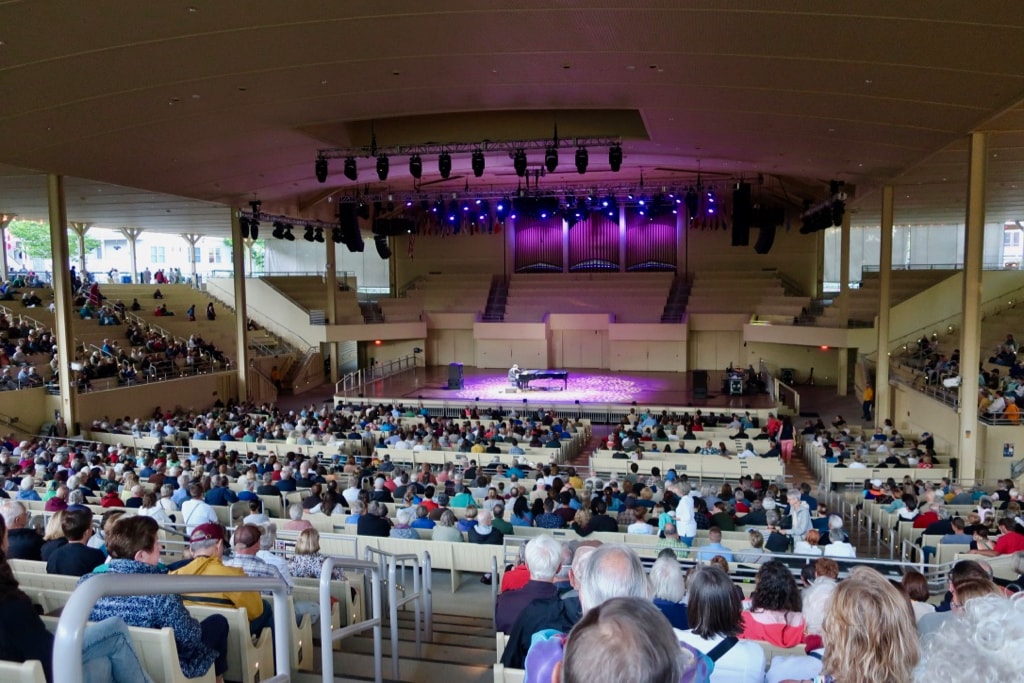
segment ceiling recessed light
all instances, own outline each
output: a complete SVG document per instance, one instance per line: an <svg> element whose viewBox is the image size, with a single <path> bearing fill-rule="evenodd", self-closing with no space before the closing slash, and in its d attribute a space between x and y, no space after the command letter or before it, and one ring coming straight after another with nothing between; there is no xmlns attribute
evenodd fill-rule
<svg viewBox="0 0 1024 683"><path fill-rule="evenodd" d="M189 6L186 10L190 13L196 13L198 12L198 8L194 6Z"/></svg>
<svg viewBox="0 0 1024 683"><path fill-rule="evenodd" d="M864 83L868 85L869 85L873 84L873 80L869 79L865 79Z"/></svg>
<svg viewBox="0 0 1024 683"><path fill-rule="evenodd" d="M191 97L194 100L198 100L202 97L198 94L192 94Z"/></svg>
<svg viewBox="0 0 1024 683"><path fill-rule="evenodd" d="M322 79L320 83L322 85L326 85L328 84L328 80L326 79Z"/></svg>
<svg viewBox="0 0 1024 683"><path fill-rule="evenodd" d="M563 70L567 70L571 69L571 65L567 64L565 64L562 66Z"/></svg>
<svg viewBox="0 0 1024 683"><path fill-rule="evenodd" d="M626 69L630 71L633 71L637 68L633 65L628 65L627 67L626 65Z"/></svg>
<svg viewBox="0 0 1024 683"><path fill-rule="evenodd" d="M393 77L394 76L398 76L400 75L400 71L395 70L395 71L392 72Z"/></svg>

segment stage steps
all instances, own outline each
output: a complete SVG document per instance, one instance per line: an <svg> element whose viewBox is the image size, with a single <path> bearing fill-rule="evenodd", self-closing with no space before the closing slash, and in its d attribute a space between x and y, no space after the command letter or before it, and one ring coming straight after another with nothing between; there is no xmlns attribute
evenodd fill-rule
<svg viewBox="0 0 1024 683"><path fill-rule="evenodd" d="M491 286L489 291L485 310L482 317L483 322L503 322L505 311L508 299L509 287L509 283L508 279L502 276L496 275L492 278Z"/></svg>
<svg viewBox="0 0 1024 683"><path fill-rule="evenodd" d="M666 301L661 319L661 323L680 323L683 319L691 289L690 283L682 276L676 276L674 279Z"/></svg>

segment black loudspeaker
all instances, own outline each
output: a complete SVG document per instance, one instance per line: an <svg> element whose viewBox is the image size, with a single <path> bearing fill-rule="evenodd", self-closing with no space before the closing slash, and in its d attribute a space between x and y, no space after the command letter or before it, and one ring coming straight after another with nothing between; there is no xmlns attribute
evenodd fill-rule
<svg viewBox="0 0 1024 683"><path fill-rule="evenodd" d="M758 238L754 248L757 254L767 254L773 246L776 230L775 224L763 224L760 229Z"/></svg>
<svg viewBox="0 0 1024 683"><path fill-rule="evenodd" d="M391 250L388 244L388 237L381 235L375 235L374 239L377 252L381 259L388 260L391 256Z"/></svg>
<svg viewBox="0 0 1024 683"><path fill-rule="evenodd" d="M746 183L739 183L733 191L733 217L732 246L748 246L749 242L751 218L751 186Z"/></svg>
<svg viewBox="0 0 1024 683"><path fill-rule="evenodd" d="M449 363L448 382L448 390L464 389L463 363Z"/></svg>
<svg viewBox="0 0 1024 683"><path fill-rule="evenodd" d="M696 399L706 399L708 396L708 372L704 370L693 370L693 397Z"/></svg>

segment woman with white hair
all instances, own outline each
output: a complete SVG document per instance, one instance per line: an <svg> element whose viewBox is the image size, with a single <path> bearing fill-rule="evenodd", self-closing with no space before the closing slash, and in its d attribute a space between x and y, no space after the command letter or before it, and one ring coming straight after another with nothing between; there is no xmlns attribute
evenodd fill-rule
<svg viewBox="0 0 1024 683"><path fill-rule="evenodd" d="M662 612L674 628L682 631L688 629L685 580L677 558L671 549L667 548L661 552L652 567L649 576L652 587L654 605Z"/></svg>
<svg viewBox="0 0 1024 683"><path fill-rule="evenodd" d="M843 528L843 521L841 517L837 515L830 515L828 521L829 530L827 536L828 543L824 545L824 556L828 557L849 558L856 558L856 549L852 544L848 542L846 534Z"/></svg>
<svg viewBox="0 0 1024 683"><path fill-rule="evenodd" d="M396 523L390 531L390 538L399 538L413 540L419 540L418 532L410 526L414 516L414 508L404 508L397 511L396 518Z"/></svg>
<svg viewBox="0 0 1024 683"><path fill-rule="evenodd" d="M35 480L32 476L27 476L22 478L16 500L31 501L41 501L39 494L34 490Z"/></svg>
<svg viewBox="0 0 1024 683"><path fill-rule="evenodd" d="M688 482L681 482L674 485L671 490L680 498L674 514L680 539L687 547L691 547L697 533L697 529L693 498L690 494L690 486Z"/></svg>

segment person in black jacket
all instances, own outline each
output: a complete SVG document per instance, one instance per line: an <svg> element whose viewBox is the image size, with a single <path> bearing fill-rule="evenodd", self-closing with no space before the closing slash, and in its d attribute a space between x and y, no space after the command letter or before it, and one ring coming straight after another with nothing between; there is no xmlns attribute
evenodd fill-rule
<svg viewBox="0 0 1024 683"><path fill-rule="evenodd" d="M76 506L67 510L62 521L62 530L69 543L52 552L47 562L47 573L75 576L82 576L91 572L98 566L104 563L106 558L101 550L89 547L87 543L93 534L93 514L88 508Z"/></svg>
<svg viewBox="0 0 1024 683"><path fill-rule="evenodd" d="M367 509L367 513L359 516L357 524L357 535L362 536L369 536L386 537L390 536L391 524L387 517L387 509L386 505L377 501L371 501Z"/></svg>
<svg viewBox="0 0 1024 683"><path fill-rule="evenodd" d="M27 528L29 516L28 511L22 503L12 500L4 500L0 505L0 513L3 517L6 524L8 545L7 558L41 561L41 548L43 544L43 539L33 528Z"/></svg>
<svg viewBox="0 0 1024 683"><path fill-rule="evenodd" d="M592 515L588 527L588 533L597 532L618 532L618 524L616 518L607 515L607 506L604 500L597 498L592 505Z"/></svg>

